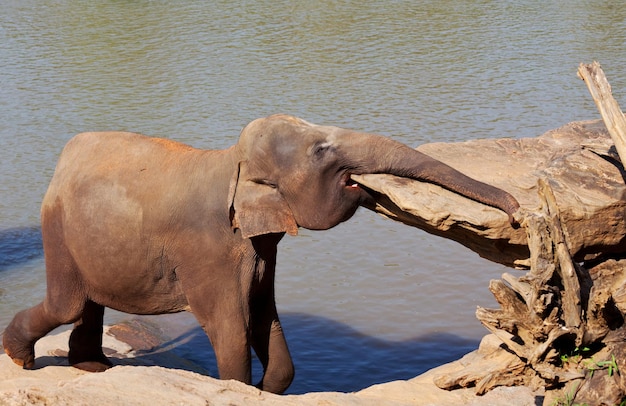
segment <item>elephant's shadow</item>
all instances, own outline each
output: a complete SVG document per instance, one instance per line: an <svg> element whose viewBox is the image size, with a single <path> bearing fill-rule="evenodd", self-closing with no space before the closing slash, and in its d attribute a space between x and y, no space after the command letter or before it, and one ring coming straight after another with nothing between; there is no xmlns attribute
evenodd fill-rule
<svg viewBox="0 0 626 406"><path fill-rule="evenodd" d="M479 341L444 333L430 334L403 341L388 341L365 335L344 324L325 318L308 314L296 313L281 314L281 322L283 326L296 369L295 379L286 393L291 394L325 391L335 391L346 392L357 391L372 385L397 380L407 380L423 373L430 369L458 359L478 347ZM197 366L209 372L208 375L217 376L215 357L207 338L201 328L197 327L160 347L190 362L189 369L202 373ZM253 359L253 381L257 382L261 377L262 369L258 360ZM160 350L156 347L152 352Z"/></svg>

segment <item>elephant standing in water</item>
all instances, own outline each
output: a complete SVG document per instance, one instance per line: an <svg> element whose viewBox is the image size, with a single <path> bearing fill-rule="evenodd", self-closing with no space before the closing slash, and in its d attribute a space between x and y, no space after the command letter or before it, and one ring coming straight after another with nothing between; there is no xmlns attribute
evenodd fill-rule
<svg viewBox="0 0 626 406"><path fill-rule="evenodd" d="M88 371L103 371L112 365L102 352L103 313L106 307L133 314L160 314L191 310L214 346L220 378L251 383L251 348L255 351L265 371L258 388L277 393L283 392L293 380L294 369L275 307L274 283L277 246L285 233L296 235L299 226L313 230L326 230L350 218L360 205L371 207L374 201L369 192L350 179L352 174L385 173L431 182L508 213L510 220L520 205L509 193L472 179L438 161L389 138L328 126L318 126L288 115L276 115L255 120L244 128L236 145L221 151L199 150L177 142L121 132L85 133L75 136L64 148L42 205L41 215L48 288L43 302L16 315L3 334L4 349L15 363L28 369L34 367L34 343L60 324L75 324L69 340L69 364Z"/></svg>

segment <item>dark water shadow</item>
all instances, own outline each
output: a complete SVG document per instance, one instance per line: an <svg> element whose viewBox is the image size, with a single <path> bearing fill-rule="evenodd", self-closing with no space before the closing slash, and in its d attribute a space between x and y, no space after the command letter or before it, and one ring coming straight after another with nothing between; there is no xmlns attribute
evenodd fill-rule
<svg viewBox="0 0 626 406"><path fill-rule="evenodd" d="M309 392L330 391L350 392L359 390L375 384L393 381L410 379L440 365L456 360L477 348L480 340L463 338L452 334L442 333L430 334L403 341L388 341L362 334L349 326L323 317L298 313L281 314L281 320L296 369L296 376L287 393L292 394L300 394ZM161 346L209 371L211 376L217 377L217 370L213 351L206 336L199 326L166 343ZM259 362L255 359L253 363L253 379L255 383L261 378L262 370Z"/></svg>
<svg viewBox="0 0 626 406"><path fill-rule="evenodd" d="M29 227L20 227L0 230L0 272L22 264L29 261L43 256L43 246L41 232L41 227L37 226L31 226Z"/></svg>

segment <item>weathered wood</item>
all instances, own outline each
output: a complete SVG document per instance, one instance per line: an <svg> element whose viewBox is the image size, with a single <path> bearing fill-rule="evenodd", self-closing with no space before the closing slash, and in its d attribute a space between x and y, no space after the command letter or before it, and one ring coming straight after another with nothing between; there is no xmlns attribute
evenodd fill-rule
<svg viewBox="0 0 626 406"><path fill-rule="evenodd" d="M419 146L418 150L449 165L471 177L507 191L517 199L524 210L532 213L540 203L537 191L538 179L549 179L560 208L560 219L566 225L570 255L578 262L626 251L626 223L623 219L626 208L626 185L624 181L626 174L615 151L614 144L602 120L571 123L537 137L520 139L511 138L476 140L454 143L430 143ZM512 228L505 213L473 201L432 184L382 174L352 175L356 181L378 193L376 211L388 217L439 236L459 242L488 260L519 268L530 268L527 236L524 228Z"/></svg>
<svg viewBox="0 0 626 406"><path fill-rule="evenodd" d="M525 303L529 303L531 299L532 295L532 289L531 285L527 282L523 281L509 273L504 273L501 278L510 285L512 289L516 291L523 298Z"/></svg>
<svg viewBox="0 0 626 406"><path fill-rule="evenodd" d="M550 217L549 231L551 232L550 236L553 246L556 261L555 266L559 274L564 285L562 302L561 306L563 310L563 318L565 322L565 326L570 329L579 327L581 323L580 285L578 281L578 276L575 270L575 266L569 253L569 248L565 239L563 228L560 219L554 194L546 181L540 178L538 191L545 205L544 210L545 214Z"/></svg>
<svg viewBox="0 0 626 406"><path fill-rule="evenodd" d="M622 163L626 165L626 119L617 102L613 97L611 87L599 63L595 61L591 64L580 64L578 71L579 77L584 80L611 136L614 142Z"/></svg>
<svg viewBox="0 0 626 406"><path fill-rule="evenodd" d="M521 385L532 385L532 375L527 373L526 365L519 357L512 353L505 351L501 348L501 342L494 336L486 336L483 340L478 351L466 355L460 362L467 367L458 371L435 376L433 380L436 385L441 388L450 388L475 386L476 393L481 395L494 388L506 382L506 386Z"/></svg>
<svg viewBox="0 0 626 406"><path fill-rule="evenodd" d="M611 367L613 360L618 354L626 356L626 320L620 310L625 307L626 260L611 260L602 262L587 269L573 261L568 249L567 232L560 218L560 210L548 181L540 181L537 187L542 203L537 211L529 214L522 223L528 235L531 268L527 274L519 278L507 273L499 280L491 281L489 287L500 305L500 309L477 308L476 316L487 329L502 342L502 347L495 350L483 361L479 359L456 374L434 380L443 389L474 386L478 395L497 386L521 384L560 391L590 404L606 404L626 395L626 380L618 370L622 362L626 372L626 360L622 360ZM590 369L597 369L600 376L594 377Z"/></svg>

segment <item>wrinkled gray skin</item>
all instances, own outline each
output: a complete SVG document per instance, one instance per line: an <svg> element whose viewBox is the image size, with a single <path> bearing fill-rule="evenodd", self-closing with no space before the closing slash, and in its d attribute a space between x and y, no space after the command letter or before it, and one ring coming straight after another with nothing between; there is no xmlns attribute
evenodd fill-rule
<svg viewBox="0 0 626 406"><path fill-rule="evenodd" d="M5 331L3 342L6 352L19 366L34 368L34 343L60 324L76 323L70 338L69 363L84 370L100 371L112 366L101 350L104 306L133 314L160 314L191 310L214 346L220 377L251 383L251 347L255 351L265 370L258 388L281 394L290 384L295 373L276 310L274 295L274 279L277 245L285 233L296 235L298 227L316 230L328 229L350 218L360 205L371 206L374 198L350 178L350 174L387 173L436 183L470 198L501 209L511 216L520 207L510 194L467 177L448 166L389 138L326 126L317 126L287 115L276 115L252 121L242 132L238 144L224 151L198 150L176 142L129 133L83 133L70 140L63 152L41 208L42 227L47 275L47 292L43 302L17 314Z"/></svg>

